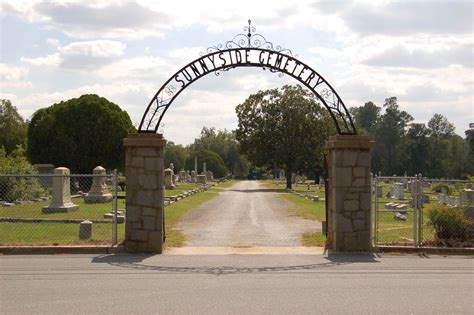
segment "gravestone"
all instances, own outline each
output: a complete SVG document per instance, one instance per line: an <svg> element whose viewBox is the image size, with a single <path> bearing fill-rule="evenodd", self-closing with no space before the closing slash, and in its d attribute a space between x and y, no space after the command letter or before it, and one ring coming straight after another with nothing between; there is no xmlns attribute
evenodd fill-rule
<svg viewBox="0 0 474 315"><path fill-rule="evenodd" d="M201 175L197 175L197 183L204 184L204 185L207 184L207 180L206 175L202 174Z"/></svg>
<svg viewBox="0 0 474 315"><path fill-rule="evenodd" d="M188 169L186 172L186 182L191 182L191 177L190 172Z"/></svg>
<svg viewBox="0 0 474 315"><path fill-rule="evenodd" d="M186 172L183 170L179 172L179 182L185 182L186 180Z"/></svg>
<svg viewBox="0 0 474 315"><path fill-rule="evenodd" d="M176 187L175 186L173 183L173 170L170 168L168 168L164 170L164 185L166 190L172 190Z"/></svg>
<svg viewBox="0 0 474 315"><path fill-rule="evenodd" d="M446 203L448 207L458 207L459 205L460 198L457 196L447 196Z"/></svg>
<svg viewBox="0 0 474 315"><path fill-rule="evenodd" d="M280 180L284 180L285 178L285 174L284 170L280 170L279 173L279 178Z"/></svg>
<svg viewBox="0 0 474 315"><path fill-rule="evenodd" d="M197 182L196 171L192 170L191 173L190 177L190 181L191 183L195 183Z"/></svg>
<svg viewBox="0 0 474 315"><path fill-rule="evenodd" d="M394 187L393 194L393 198L400 200L403 200L404 198L404 183L394 183L393 189Z"/></svg>
<svg viewBox="0 0 474 315"><path fill-rule="evenodd" d="M446 204L446 194L441 193L441 194L438 195L438 203L441 204Z"/></svg>
<svg viewBox="0 0 474 315"><path fill-rule="evenodd" d="M67 212L71 212L79 210L79 206L72 203L70 196L70 172L68 168L63 167L59 167L54 170L53 185L53 197L50 205L42 208L42 212L44 213Z"/></svg>
<svg viewBox="0 0 474 315"><path fill-rule="evenodd" d="M471 206L474 206L474 190L472 189L464 189L464 193L466 194L467 204Z"/></svg>
<svg viewBox="0 0 474 315"><path fill-rule="evenodd" d="M84 239L90 239L92 236L92 228L93 224L91 221L85 220L80 223L79 235L79 239L83 240Z"/></svg>
<svg viewBox="0 0 474 315"><path fill-rule="evenodd" d="M106 203L112 200L113 196L108 189L106 182L106 171L102 166L98 166L93 170L93 174L98 176L93 177L93 183L89 192L84 198L85 203Z"/></svg>
<svg viewBox="0 0 474 315"><path fill-rule="evenodd" d="M206 167L206 163L203 163L203 173L201 174L205 174L207 171Z"/></svg>
<svg viewBox="0 0 474 315"><path fill-rule="evenodd" d="M375 193L377 197L383 197L383 189L381 185L376 185L375 188Z"/></svg>

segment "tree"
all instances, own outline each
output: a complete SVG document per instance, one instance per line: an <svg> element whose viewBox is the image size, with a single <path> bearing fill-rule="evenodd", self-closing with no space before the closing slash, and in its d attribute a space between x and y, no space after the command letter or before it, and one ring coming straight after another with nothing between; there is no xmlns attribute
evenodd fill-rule
<svg viewBox="0 0 474 315"><path fill-rule="evenodd" d="M130 133L136 132L127 112L121 110L119 106L97 95L83 95L78 98L74 98L36 111L31 120L28 130L28 155L32 163L51 163L57 166L65 166L70 168L73 173L91 173L94 167L101 165L108 169L118 168L123 169L124 157L123 139Z"/></svg>
<svg viewBox="0 0 474 315"><path fill-rule="evenodd" d="M406 133L406 128L409 122L413 121L413 117L405 111L400 111L396 96L385 99L384 107L385 111L379 121L375 130L375 143L374 154L377 158L374 162L375 169L382 170L387 174L391 175L396 174L402 174L406 171L403 164L404 156L405 152L401 148L402 140Z"/></svg>
<svg viewBox="0 0 474 315"><path fill-rule="evenodd" d="M354 119L354 123L359 133L366 133L373 134L380 117L381 108L377 106L372 102L367 102L363 106L350 108L350 111Z"/></svg>
<svg viewBox="0 0 474 315"><path fill-rule="evenodd" d="M4 147L6 154L11 154L20 144L24 149L26 146L27 124L18 112L16 107L12 105L9 100L1 99L0 102L0 147Z"/></svg>
<svg viewBox="0 0 474 315"><path fill-rule="evenodd" d="M428 166L429 172L426 174L432 177L446 177L447 164L442 161L447 160L450 154L448 148L451 140L454 135L454 125L447 120L447 118L440 114L434 114L432 118L428 121L428 125L430 148L427 158L429 167Z"/></svg>
<svg viewBox="0 0 474 315"><path fill-rule="evenodd" d="M472 176L474 175L474 129L472 128L471 128L465 131L466 138L466 141L468 145L469 148L466 168L466 172Z"/></svg>
<svg viewBox="0 0 474 315"><path fill-rule="evenodd" d="M213 127L211 128L203 127L200 138L196 139L194 143L191 147L195 150L199 150L203 149L212 151L218 153L224 162L225 166L231 173L240 178L246 178L248 174L249 163L246 159L240 152L240 144L236 139L235 132L226 130L217 130Z"/></svg>
<svg viewBox="0 0 474 315"><path fill-rule="evenodd" d="M189 157L186 161L186 168L189 169L194 170L194 160L196 156L199 162L198 167L198 174L203 170L203 164L201 163L206 163L206 170L213 172L214 177L218 178L227 176L228 171L221 157L215 152L207 150L201 149L190 153Z"/></svg>
<svg viewBox="0 0 474 315"><path fill-rule="evenodd" d="M175 170L179 172L179 171L184 169L185 167L185 163L188 156L188 152L186 148L185 149L182 145L178 145L171 141L167 141L165 151L164 159L164 163L165 167L167 167L172 163L174 164Z"/></svg>
<svg viewBox="0 0 474 315"><path fill-rule="evenodd" d="M429 152L429 141L428 137L429 132L425 125L425 124L416 123L412 123L406 135L402 149L406 154L404 163L406 172L411 175L422 173L422 174L426 174L427 168L426 158Z"/></svg>
<svg viewBox="0 0 474 315"><path fill-rule="evenodd" d="M286 85L279 89L261 91L248 97L244 102L236 107L236 112L239 120L236 135L237 139L240 143L243 152L255 166L266 166L270 168L285 168L287 176L287 188L291 188L291 173L298 171L306 171L317 168L323 168L323 145L325 141L335 130L328 113L316 101L313 95L299 86L290 86Z"/></svg>

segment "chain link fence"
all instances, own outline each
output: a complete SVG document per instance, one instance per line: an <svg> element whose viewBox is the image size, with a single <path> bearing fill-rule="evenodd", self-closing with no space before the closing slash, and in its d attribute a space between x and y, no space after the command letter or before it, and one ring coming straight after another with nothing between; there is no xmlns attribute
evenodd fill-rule
<svg viewBox="0 0 474 315"><path fill-rule="evenodd" d="M429 179L419 175L412 177L387 177L377 176L372 178L372 213L373 241L375 246L381 245L443 246L472 246L474 226L474 198L473 183L463 180L439 180Z"/></svg>
<svg viewBox="0 0 474 315"><path fill-rule="evenodd" d="M105 169L103 174L87 174L83 175L73 174L36 174L19 175L7 174L0 175L0 246L45 245L87 245L100 244L113 245L123 241L125 232L124 221L125 196L118 185L116 170L111 174L105 174Z"/></svg>

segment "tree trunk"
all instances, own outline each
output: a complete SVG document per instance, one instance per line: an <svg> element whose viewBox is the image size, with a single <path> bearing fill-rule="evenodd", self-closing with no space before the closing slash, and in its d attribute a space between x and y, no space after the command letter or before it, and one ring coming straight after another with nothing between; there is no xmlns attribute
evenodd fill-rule
<svg viewBox="0 0 474 315"><path fill-rule="evenodd" d="M286 188L288 189L292 189L292 168L287 163L286 172Z"/></svg>

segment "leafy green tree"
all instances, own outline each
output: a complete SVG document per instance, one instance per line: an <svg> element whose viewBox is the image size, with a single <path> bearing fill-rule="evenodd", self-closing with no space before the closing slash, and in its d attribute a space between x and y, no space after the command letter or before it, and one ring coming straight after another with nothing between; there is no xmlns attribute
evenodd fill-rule
<svg viewBox="0 0 474 315"><path fill-rule="evenodd" d="M465 131L466 139L469 148L468 155L466 169L467 174L473 176L474 174L474 129L469 129Z"/></svg>
<svg viewBox="0 0 474 315"><path fill-rule="evenodd" d="M236 136L241 145L242 152L248 156L249 160L257 166L266 166L270 168L284 168L287 175L287 187L291 189L291 173L298 171L307 171L318 167L322 169L323 165L323 146L325 141L335 130L328 112L317 103L313 95L299 86L290 86L286 85L279 89L261 91L248 97L244 102L236 107L236 111L239 121Z"/></svg>
<svg viewBox="0 0 474 315"><path fill-rule="evenodd" d="M215 152L207 150L201 149L190 153L188 158L185 163L186 169L194 170L194 160L196 156L198 160L198 173L201 173L203 170L203 163L206 163L206 169L213 172L215 178L219 178L227 176L228 172L227 168L225 166L224 162L220 156Z"/></svg>
<svg viewBox="0 0 474 315"><path fill-rule="evenodd" d="M7 155L11 153L20 145L25 148L26 147L27 131L27 124L18 112L16 107L12 105L9 100L1 99L0 102L0 147L4 147Z"/></svg>
<svg viewBox="0 0 474 315"><path fill-rule="evenodd" d="M403 174L405 171L403 163L405 152L401 149L401 145L406 132L406 127L413 119L413 117L405 111L400 110L396 97L390 97L385 100L384 108L385 112L380 118L379 122L375 130L375 134L374 163L374 168L376 171L381 170L387 175L399 174Z"/></svg>
<svg viewBox="0 0 474 315"><path fill-rule="evenodd" d="M358 107L354 107L350 108L350 112L352 115L356 128L360 134L373 134L380 118L381 108L376 105L372 102L368 102L363 105L365 106Z"/></svg>
<svg viewBox="0 0 474 315"><path fill-rule="evenodd" d="M449 154L447 145L449 145L449 140L454 134L454 125L447 120L447 118L440 114L434 114L432 118L428 122L428 126L430 141L430 153L428 157L430 176L435 177L444 177L448 175L445 173L446 169L443 162L448 158Z"/></svg>
<svg viewBox="0 0 474 315"><path fill-rule="evenodd" d="M28 155L32 163L51 163L57 166L65 166L70 168L73 173L91 173L94 167L101 165L108 169L118 168L123 170L124 162L124 155L123 140L128 134L136 132L126 111L121 110L119 106L97 95L83 95L78 98L74 98L36 111L31 120L28 130Z"/></svg>
<svg viewBox="0 0 474 315"><path fill-rule="evenodd" d="M11 202L17 200L30 200L33 198L39 197L45 193L38 181L37 178L31 177L0 177L0 199ZM0 147L0 174L36 174L37 170L30 164L25 156L25 151L20 144L16 149L11 152L11 154L7 155L5 149Z"/></svg>
<svg viewBox="0 0 474 315"><path fill-rule="evenodd" d="M406 135L402 149L406 153L404 165L405 166L405 170L409 175L420 174L418 173L426 174L427 168L426 158L429 152L429 141L428 137L429 131L424 124L416 123L412 123L409 128Z"/></svg>
<svg viewBox="0 0 474 315"><path fill-rule="evenodd" d="M171 141L167 141L165 150L164 163L165 167L167 167L172 163L173 163L175 168L175 172L179 172L185 168L185 163L188 156L188 150L181 145L178 145Z"/></svg>
<svg viewBox="0 0 474 315"><path fill-rule="evenodd" d="M249 164L245 157L240 152L240 144L236 139L235 132L226 130L217 130L213 127L211 128L203 127L200 138L196 139L194 143L191 147L195 150L206 149L218 153L224 162L226 167L231 173L240 178L247 178L248 172Z"/></svg>

